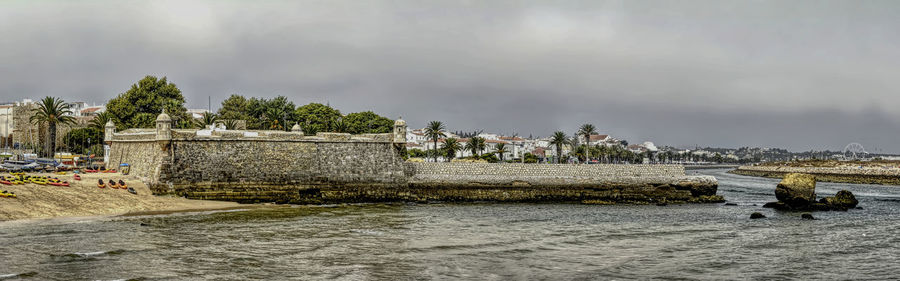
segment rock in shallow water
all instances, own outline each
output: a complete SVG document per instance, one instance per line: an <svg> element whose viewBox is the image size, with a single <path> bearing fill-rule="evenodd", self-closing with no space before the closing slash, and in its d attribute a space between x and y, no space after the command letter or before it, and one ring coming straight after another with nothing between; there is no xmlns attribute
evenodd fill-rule
<svg viewBox="0 0 900 281"><path fill-rule="evenodd" d="M823 198L820 202L833 206L837 207L839 206L848 209L854 208L858 205L858 201L852 193L846 190L840 190L835 196Z"/></svg>
<svg viewBox="0 0 900 281"><path fill-rule="evenodd" d="M775 190L775 194L778 201L783 202L792 207L799 207L807 205L815 201L816 196L815 191L815 187L816 183L815 176L807 174L795 173L791 173L784 176L783 180L778 184Z"/></svg>
<svg viewBox="0 0 900 281"><path fill-rule="evenodd" d="M813 214L808 213L805 213L801 214L801 216L802 219L813 220L817 220L811 215Z"/></svg>
<svg viewBox="0 0 900 281"><path fill-rule="evenodd" d="M758 212L755 212L750 215L750 216L751 219L755 219L766 218L766 216Z"/></svg>

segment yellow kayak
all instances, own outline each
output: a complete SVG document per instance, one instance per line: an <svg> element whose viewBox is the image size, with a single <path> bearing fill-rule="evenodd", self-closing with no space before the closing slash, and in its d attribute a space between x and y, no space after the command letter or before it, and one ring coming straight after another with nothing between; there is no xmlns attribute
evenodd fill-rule
<svg viewBox="0 0 900 281"><path fill-rule="evenodd" d="M1 192L0 193L0 197L13 198L17 198L17 195L11 192L3 191Z"/></svg>

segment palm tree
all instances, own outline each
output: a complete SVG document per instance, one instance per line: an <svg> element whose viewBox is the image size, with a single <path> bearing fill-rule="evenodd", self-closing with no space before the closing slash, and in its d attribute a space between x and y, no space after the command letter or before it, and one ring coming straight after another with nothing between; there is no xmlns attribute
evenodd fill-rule
<svg viewBox="0 0 900 281"><path fill-rule="evenodd" d="M225 119L223 122L224 127L225 125L226 130L234 130L237 126L237 121L234 119Z"/></svg>
<svg viewBox="0 0 900 281"><path fill-rule="evenodd" d="M456 157L456 152L461 150L463 149L457 139L453 138L448 138L444 140L444 146L443 148L448 161Z"/></svg>
<svg viewBox="0 0 900 281"><path fill-rule="evenodd" d="M284 130L287 128L281 123L285 123L287 118L287 113L282 107L278 107L267 108L264 114L269 129L274 130Z"/></svg>
<svg viewBox="0 0 900 281"><path fill-rule="evenodd" d="M466 144L465 149L470 150L472 153L474 158L480 158L481 153L486 147L484 138L478 137L474 137L470 138L469 142Z"/></svg>
<svg viewBox="0 0 900 281"><path fill-rule="evenodd" d="M107 123L112 119L112 115L108 112L103 112L93 117L95 118L90 121L90 127L96 128L102 131L105 129L106 122Z"/></svg>
<svg viewBox="0 0 900 281"><path fill-rule="evenodd" d="M595 127L591 124L587 123L582 125L581 126L578 132L579 135L584 137L585 141L585 145L590 145L590 136L597 133ZM586 161L590 162L590 151L591 150L587 149L585 150L586 154Z"/></svg>
<svg viewBox="0 0 900 281"><path fill-rule="evenodd" d="M447 136L442 132L445 128L444 124L439 121L432 121L425 127L425 136L433 140L434 146L434 151L438 151L437 143L439 138ZM437 162L437 153L434 153L434 161Z"/></svg>
<svg viewBox="0 0 900 281"><path fill-rule="evenodd" d="M563 146L570 143L568 136L564 132L560 131L556 131L551 138L550 144L556 146L557 159L557 163L561 163L562 154L562 150Z"/></svg>
<svg viewBox="0 0 900 281"><path fill-rule="evenodd" d="M331 125L332 129L333 132L340 133L346 133L349 129L349 125L342 119L344 118L339 118L335 120L334 120Z"/></svg>
<svg viewBox="0 0 900 281"><path fill-rule="evenodd" d="M196 127L198 127L202 129L207 128L211 125L213 125L218 119L218 115L214 113L208 112L204 112L201 118L193 120L195 128Z"/></svg>
<svg viewBox="0 0 900 281"><path fill-rule="evenodd" d="M486 143L484 138L480 137L474 137L471 139L473 139L476 150L477 148L479 159L481 155L486 148Z"/></svg>
<svg viewBox="0 0 900 281"><path fill-rule="evenodd" d="M604 145L597 145L598 155L599 159L600 157L601 163L606 157L607 152L608 154L608 150L606 146Z"/></svg>
<svg viewBox="0 0 900 281"><path fill-rule="evenodd" d="M495 153L499 154L500 162L503 162L504 158L504 153L508 152L507 151L505 148L505 144L504 143L500 143L496 145L496 149Z"/></svg>
<svg viewBox="0 0 900 281"><path fill-rule="evenodd" d="M54 157L56 145L57 124L75 124L75 118L70 116L72 113L70 104L66 103L60 98L58 98L47 96L38 103L38 107L32 110L33 115L29 119L30 122L37 125L47 124L49 143L49 149L46 151L49 153L49 157Z"/></svg>

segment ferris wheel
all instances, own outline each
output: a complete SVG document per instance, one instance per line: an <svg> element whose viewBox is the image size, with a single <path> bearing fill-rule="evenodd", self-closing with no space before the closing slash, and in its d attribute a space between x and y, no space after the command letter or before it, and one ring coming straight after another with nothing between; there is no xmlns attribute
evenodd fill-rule
<svg viewBox="0 0 900 281"><path fill-rule="evenodd" d="M850 143L844 147L844 157L847 158L854 159L858 159L859 156L863 156L867 154L869 154L867 153L862 145L854 142L855 143Z"/></svg>

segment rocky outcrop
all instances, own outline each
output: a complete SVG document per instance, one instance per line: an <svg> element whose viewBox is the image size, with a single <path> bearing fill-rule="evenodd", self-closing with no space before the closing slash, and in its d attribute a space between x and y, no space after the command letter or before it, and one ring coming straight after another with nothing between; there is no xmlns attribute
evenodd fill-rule
<svg viewBox="0 0 900 281"><path fill-rule="evenodd" d="M775 194L778 201L767 203L762 207L788 211L828 211L837 210L846 211L857 206L858 202L853 194L846 190L839 191L835 196L823 198L817 202L815 192L815 176L806 174L793 173L785 175L784 179L778 184L775 190Z"/></svg>
<svg viewBox="0 0 900 281"><path fill-rule="evenodd" d="M766 216L761 213L757 212L755 212L750 215L750 219L755 219L766 218Z"/></svg>
<svg viewBox="0 0 900 281"><path fill-rule="evenodd" d="M819 202L831 206L836 209L841 209L845 210L849 209L856 208L858 204L858 201L852 193L846 190L840 190L835 196L822 198Z"/></svg>
<svg viewBox="0 0 900 281"><path fill-rule="evenodd" d="M775 194L778 201L783 202L792 207L800 207L808 205L816 201L815 189L816 181L815 176L807 174L792 173L786 175L782 181L777 186L775 190Z"/></svg>

